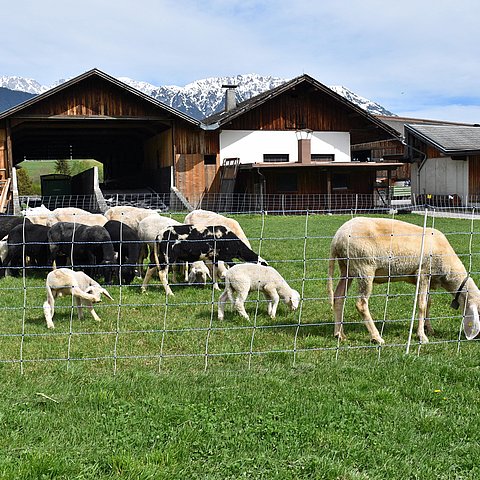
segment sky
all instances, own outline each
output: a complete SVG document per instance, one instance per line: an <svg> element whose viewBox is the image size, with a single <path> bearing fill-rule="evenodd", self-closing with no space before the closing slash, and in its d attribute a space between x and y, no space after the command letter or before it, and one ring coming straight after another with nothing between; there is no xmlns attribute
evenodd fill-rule
<svg viewBox="0 0 480 480"><path fill-rule="evenodd" d="M341 85L401 116L473 123L480 123L480 49L479 34L480 2L476 0L342 0L280 0L276 1L236 0L84 0L77 2L66 0L19 0L10 2L2 11L2 32L4 40L0 49L0 75L28 77L48 86L60 79L74 77L95 67L115 77L126 77L159 85L184 85L203 78L252 73L290 78L306 73L327 86Z"/></svg>

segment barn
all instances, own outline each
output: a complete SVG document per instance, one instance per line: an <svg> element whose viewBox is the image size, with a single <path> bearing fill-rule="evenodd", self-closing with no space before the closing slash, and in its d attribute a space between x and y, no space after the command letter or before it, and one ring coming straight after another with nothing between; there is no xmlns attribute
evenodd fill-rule
<svg viewBox="0 0 480 480"><path fill-rule="evenodd" d="M434 203L441 204L443 199L451 202L443 202L444 206L452 202L456 204L477 203L480 195L480 127L473 125L406 124L405 126L408 154L415 161L412 165L412 191L418 195L426 197L427 203Z"/></svg>
<svg viewBox="0 0 480 480"><path fill-rule="evenodd" d="M205 132L198 121L138 91L97 69L93 69L21 104L0 114L0 175L5 184L12 176L12 167L25 160L96 159L104 165L104 189L117 191L148 187L157 192L169 192L171 187L179 181L175 176L182 177L189 166L185 159L191 153L211 152L205 144ZM84 193L92 193L86 189Z"/></svg>

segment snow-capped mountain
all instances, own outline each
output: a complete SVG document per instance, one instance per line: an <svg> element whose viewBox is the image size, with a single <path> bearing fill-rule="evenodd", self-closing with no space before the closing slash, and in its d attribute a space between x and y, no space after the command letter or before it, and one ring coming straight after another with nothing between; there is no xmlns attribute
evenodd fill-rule
<svg viewBox="0 0 480 480"><path fill-rule="evenodd" d="M223 109L225 92L221 85L237 85L236 92L237 102L241 102L280 85L288 80L282 78L269 76L262 76L255 74L246 74L226 77L213 77L195 81L184 86L156 86L147 82L138 81L125 77L120 77L119 80L136 89L196 119L201 119L209 116ZM0 86L10 90L26 92L33 94L40 94L66 81L62 79L49 86L43 85L32 79L15 76L0 76ZM380 105L356 94L348 89L340 86L331 86L332 90L372 114L385 115L394 115Z"/></svg>

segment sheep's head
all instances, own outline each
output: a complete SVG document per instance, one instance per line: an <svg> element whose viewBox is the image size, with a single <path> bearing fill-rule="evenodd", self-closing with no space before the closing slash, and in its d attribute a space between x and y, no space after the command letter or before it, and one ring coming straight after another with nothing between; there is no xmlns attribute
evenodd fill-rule
<svg viewBox="0 0 480 480"><path fill-rule="evenodd" d="M292 311L294 311L298 308L300 301L300 295L298 291L292 289L292 292L290 296L288 301L288 305Z"/></svg>
<svg viewBox="0 0 480 480"><path fill-rule="evenodd" d="M463 327L466 338L470 340L476 337L480 332L480 320L479 316L480 296L480 292L471 278L466 283L467 292L462 292L461 294L457 294L452 304L452 308L458 308L459 305L461 310L460 310L463 314Z"/></svg>
<svg viewBox="0 0 480 480"><path fill-rule="evenodd" d="M207 266L202 262L194 262L191 267L188 280L190 284L196 283L198 277L200 276L203 284L206 284L207 278L211 280L211 276Z"/></svg>
<svg viewBox="0 0 480 480"><path fill-rule="evenodd" d="M101 295L103 294L104 295L111 300L113 300L113 299L106 289L97 284L98 285L92 285L88 287L85 291L85 293L91 294L94 298L93 302L98 303L102 301Z"/></svg>

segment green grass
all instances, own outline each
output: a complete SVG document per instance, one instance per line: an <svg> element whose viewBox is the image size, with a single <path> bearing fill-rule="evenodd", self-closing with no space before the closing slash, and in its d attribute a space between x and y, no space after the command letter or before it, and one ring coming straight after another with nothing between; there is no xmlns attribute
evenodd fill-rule
<svg viewBox="0 0 480 480"><path fill-rule="evenodd" d="M249 323L227 309L225 321L219 324L214 301L219 295L208 288L173 286L175 297L166 303L161 287L152 285L145 296L139 293L139 282L128 288L109 287L116 303L105 301L96 308L103 321L98 324L87 314L82 322L72 312L69 298L58 300L54 333L46 330L41 306L44 300L44 277L39 275L25 279L2 279L0 286L0 377L3 387L0 396L0 479L201 478L451 479L474 479L480 476L477 458L479 429L478 400L479 365L477 341L457 343L460 318L449 306L450 298L437 293L431 306L435 333L429 345L419 346L415 339L411 355L404 355L411 315L414 287L398 283L391 286L392 297L385 303L385 286L375 286L371 307L373 318L382 320L386 306L388 320L383 335L387 345L381 349L369 343L367 329L360 323L352 299L346 305L346 343L339 345L333 337L332 313L326 300L325 283L330 238L348 216L279 217L243 216L239 218L256 251L273 264L304 297L301 309L293 313L281 305L273 322L266 314L266 305L251 296L247 308L251 318ZM471 221L436 218L435 226L444 232L468 266ZM411 215L402 218L421 225L424 218ZM479 272L479 259L472 255L472 272ZM475 233L471 251L478 252L479 237ZM24 291L28 302L23 309Z"/></svg>

